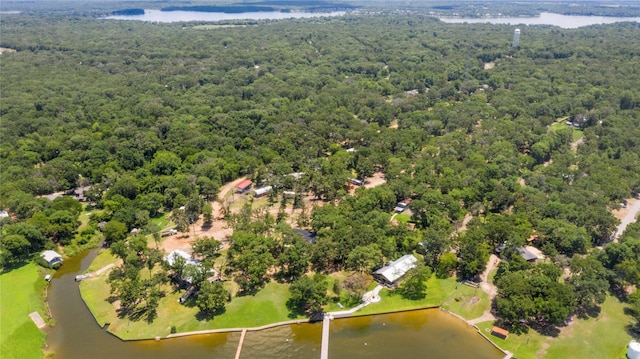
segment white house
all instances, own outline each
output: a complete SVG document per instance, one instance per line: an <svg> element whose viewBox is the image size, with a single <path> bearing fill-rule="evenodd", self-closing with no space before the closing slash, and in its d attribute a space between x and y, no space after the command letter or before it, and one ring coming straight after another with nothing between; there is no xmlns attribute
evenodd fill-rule
<svg viewBox="0 0 640 359"><path fill-rule="evenodd" d="M192 256L182 250L176 249L169 253L164 259L170 266L173 266L175 262L178 257L181 257L185 259L185 264L198 265L200 265L200 262L191 257Z"/></svg>
<svg viewBox="0 0 640 359"><path fill-rule="evenodd" d="M410 254L407 254L394 261L389 262L387 265L377 270L373 273L374 277L380 282L388 286L392 286L410 270L410 269L415 268L418 261L417 258Z"/></svg>
<svg viewBox="0 0 640 359"><path fill-rule="evenodd" d="M63 262L62 256L56 252L52 250L46 250L39 255L47 262L49 266L53 266L59 264Z"/></svg>

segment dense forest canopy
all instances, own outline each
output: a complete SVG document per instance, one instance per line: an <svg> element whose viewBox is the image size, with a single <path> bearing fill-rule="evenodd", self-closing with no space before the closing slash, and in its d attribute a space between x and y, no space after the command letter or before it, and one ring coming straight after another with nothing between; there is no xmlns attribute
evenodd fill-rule
<svg viewBox="0 0 640 359"><path fill-rule="evenodd" d="M314 246L294 239L288 227L249 209L235 216L228 259L235 278L248 293L267 282L275 265L287 280L298 278L310 268L323 272L347 268L364 272L422 246L426 264L445 276L454 268L462 278L473 278L483 271L490 252L501 245L507 246L497 282L502 291L495 305L507 322L516 324L522 316L543 324L557 324L572 311L585 310L603 301L596 294L605 286L620 291L640 280L638 225L631 227L618 243L609 243L618 221L609 210L640 191L640 23L628 23L563 30L548 25L524 28L519 48L511 47L512 25L448 25L423 15L358 15L290 21L260 21L258 25L201 30L190 24L160 24L59 16L32 16L27 13L2 17L0 47L15 50L0 55L1 96L0 205L12 215L3 222L2 255L7 266L55 243L68 244L74 237L81 209L73 200L40 198L46 194L86 186L85 196L98 210L91 218L92 232L101 221L106 239L132 268L153 267L162 257L139 240L123 241L134 227L153 233L150 219L176 208L174 222L190 224L200 213L203 201L214 199L221 185L242 176L275 188L272 203L285 190L308 191L328 204L310 209L308 223L299 223L319 235ZM516 250L529 239L554 261L535 267L520 260ZM414 230L388 222L395 203L410 197ZM387 184L348 196L348 179L369 177L375 172L383 173ZM538 292L528 313L512 309L515 296ZM558 272L563 267L590 274L560 282ZM452 228L468 214L474 215L465 232L451 237ZM299 182L282 179L293 172L306 174ZM556 296L565 313L544 303ZM458 259L451 266L449 250L454 249ZM579 292L586 280L594 290ZM152 290L155 276L146 288Z"/></svg>

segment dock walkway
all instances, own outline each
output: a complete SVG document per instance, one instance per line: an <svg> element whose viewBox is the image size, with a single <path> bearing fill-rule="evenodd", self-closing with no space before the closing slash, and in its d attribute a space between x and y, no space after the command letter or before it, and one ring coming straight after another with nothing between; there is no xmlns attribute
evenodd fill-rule
<svg viewBox="0 0 640 359"><path fill-rule="evenodd" d="M322 336L321 347L321 359L328 359L329 336L330 318L330 316L325 316L323 320Z"/></svg>
<svg viewBox="0 0 640 359"><path fill-rule="evenodd" d="M246 327L244 330L243 328L241 335L237 349L235 356L235 359L240 359L240 356L243 344L247 330Z"/></svg>

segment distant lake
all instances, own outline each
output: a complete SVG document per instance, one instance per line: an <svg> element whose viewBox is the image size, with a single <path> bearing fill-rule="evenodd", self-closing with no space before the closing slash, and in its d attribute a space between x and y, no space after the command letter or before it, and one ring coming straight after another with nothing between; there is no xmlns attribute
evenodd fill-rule
<svg viewBox="0 0 640 359"><path fill-rule="evenodd" d="M345 14L345 11L322 12L285 12L273 11L255 12L233 13L208 12L192 11L163 11L159 10L145 9L145 14L141 15L116 15L105 17L106 19L127 20L136 20L152 22L161 22L165 23L176 22L199 21L210 21L212 22L224 20L245 20L243 19L253 20L301 18L326 17L331 16L341 16Z"/></svg>
<svg viewBox="0 0 640 359"><path fill-rule="evenodd" d="M552 25L567 29L571 29L598 24L609 24L619 22L640 22L640 17L622 17L590 16L564 15L544 12L537 17L505 17L483 18L439 18L442 22L449 23L482 23L518 25L522 24L527 25Z"/></svg>

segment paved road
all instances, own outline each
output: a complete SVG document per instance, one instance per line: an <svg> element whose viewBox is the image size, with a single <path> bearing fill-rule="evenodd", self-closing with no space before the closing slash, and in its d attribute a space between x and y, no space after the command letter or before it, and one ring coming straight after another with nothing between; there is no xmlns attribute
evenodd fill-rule
<svg viewBox="0 0 640 359"><path fill-rule="evenodd" d="M628 225L636 221L636 217L640 211L640 200L635 200L632 204L628 211L626 215L621 221L620 225L617 228L617 230L614 236L614 242L617 242L621 236Z"/></svg>

